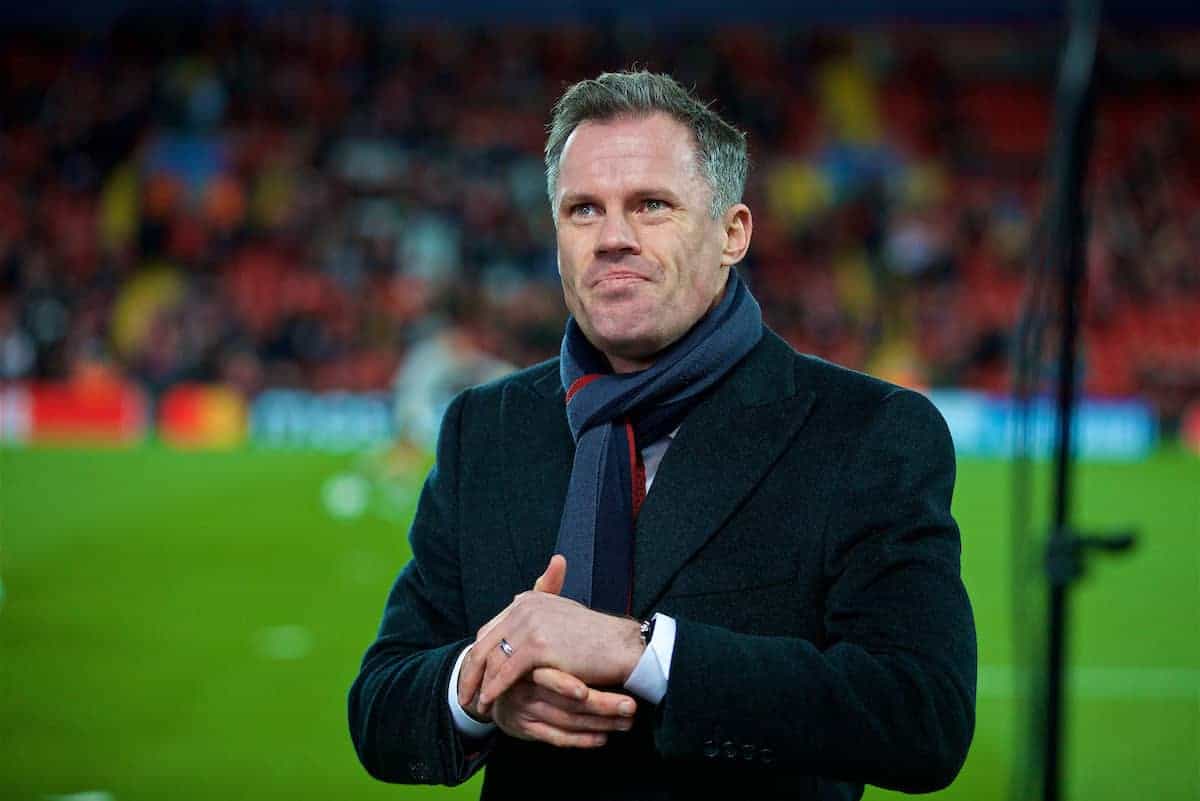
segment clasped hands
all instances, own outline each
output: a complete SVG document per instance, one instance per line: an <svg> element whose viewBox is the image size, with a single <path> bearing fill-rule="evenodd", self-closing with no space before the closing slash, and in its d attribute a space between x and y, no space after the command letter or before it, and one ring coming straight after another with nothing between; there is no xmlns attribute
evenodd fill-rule
<svg viewBox="0 0 1200 801"><path fill-rule="evenodd" d="M620 686L632 672L644 649L637 621L596 611L560 595L567 568L565 557L555 554L532 590L515 596L513 602L480 630L460 669L457 692L460 704L474 718L494 721L503 732L520 739L539 740L560 747L597 747L605 744L609 732L630 729L637 702L629 695L594 688Z"/></svg>

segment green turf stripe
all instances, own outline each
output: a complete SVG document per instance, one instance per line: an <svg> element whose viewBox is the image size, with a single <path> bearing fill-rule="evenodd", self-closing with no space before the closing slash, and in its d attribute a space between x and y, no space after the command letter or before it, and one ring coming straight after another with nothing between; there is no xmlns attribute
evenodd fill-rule
<svg viewBox="0 0 1200 801"><path fill-rule="evenodd" d="M1183 699L1200 700L1200 669L1171 669L1128 667L1121 668L1105 667L1079 667L1069 671L1067 691L1072 695L1090 699ZM979 670L978 693L980 698L1011 698L1017 694L1017 672L1009 665L981 665Z"/></svg>

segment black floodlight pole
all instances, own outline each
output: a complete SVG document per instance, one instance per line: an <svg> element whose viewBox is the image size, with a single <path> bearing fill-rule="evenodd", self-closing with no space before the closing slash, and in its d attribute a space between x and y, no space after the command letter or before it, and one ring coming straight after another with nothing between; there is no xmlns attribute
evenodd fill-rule
<svg viewBox="0 0 1200 801"><path fill-rule="evenodd" d="M1078 394L1076 373L1079 321L1084 289L1085 230L1082 197L1093 128L1095 69L1100 17L1100 0L1072 0L1068 38L1060 69L1057 104L1056 142L1052 165L1055 193L1051 210L1051 266L1061 278L1060 343L1057 395L1057 432L1053 518L1046 554L1046 568L1050 586L1048 620L1046 731L1043 771L1043 801L1056 801L1060 798L1064 672L1064 649L1067 633L1067 604L1069 587L1083 574L1086 550L1095 549L1118 551L1130 548L1134 539L1132 534L1082 536L1070 524L1072 461L1072 423Z"/></svg>

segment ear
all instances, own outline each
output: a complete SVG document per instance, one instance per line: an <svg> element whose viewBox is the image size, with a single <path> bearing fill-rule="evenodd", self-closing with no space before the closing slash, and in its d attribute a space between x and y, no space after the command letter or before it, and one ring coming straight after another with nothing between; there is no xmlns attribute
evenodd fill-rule
<svg viewBox="0 0 1200 801"><path fill-rule="evenodd" d="M750 245L753 225L752 217L749 207L739 202L730 207L722 217L724 236L724 244L721 261L722 266L727 267L737 264L743 259Z"/></svg>

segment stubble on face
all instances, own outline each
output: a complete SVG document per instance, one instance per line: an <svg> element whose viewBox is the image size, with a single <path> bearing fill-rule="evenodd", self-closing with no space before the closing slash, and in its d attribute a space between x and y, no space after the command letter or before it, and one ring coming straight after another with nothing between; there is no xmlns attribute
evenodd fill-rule
<svg viewBox="0 0 1200 801"><path fill-rule="evenodd" d="M586 336L619 371L641 369L653 362L655 355L687 332L719 299L727 273L721 263L721 225L709 215L710 189L698 172L694 140L688 128L664 114L584 122L570 136L562 154L555 212L558 235L558 257L566 304Z"/></svg>

